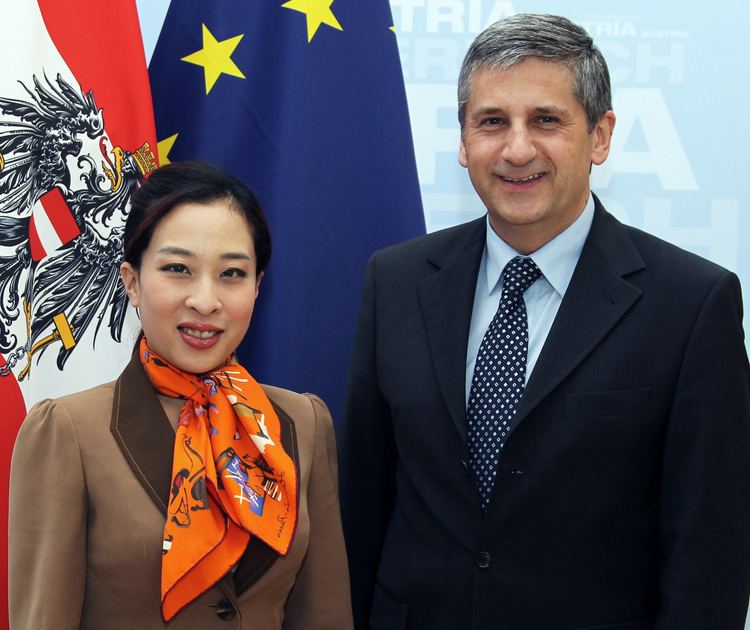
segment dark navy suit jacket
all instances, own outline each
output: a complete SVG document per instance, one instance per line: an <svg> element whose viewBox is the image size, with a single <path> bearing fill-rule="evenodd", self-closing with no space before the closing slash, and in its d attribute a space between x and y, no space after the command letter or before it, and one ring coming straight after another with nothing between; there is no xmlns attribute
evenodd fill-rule
<svg viewBox="0 0 750 630"><path fill-rule="evenodd" d="M742 301L737 276L720 267L647 234L619 223L596 201L595 217L578 264L526 389L502 454L490 506L483 517L473 478L469 473L464 391L467 342L477 275L486 235L484 218L378 252L370 260L351 369L345 417L340 433L341 492L357 630L601 630L741 630L750 592L750 377L742 327Z"/></svg>

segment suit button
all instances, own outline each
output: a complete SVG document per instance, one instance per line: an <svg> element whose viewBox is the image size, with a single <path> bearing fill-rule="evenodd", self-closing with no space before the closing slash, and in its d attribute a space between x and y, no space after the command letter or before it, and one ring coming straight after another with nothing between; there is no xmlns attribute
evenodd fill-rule
<svg viewBox="0 0 750 630"><path fill-rule="evenodd" d="M470 476L470 471L469 466L466 460L462 459L461 458L460 462L463 472L466 477Z"/></svg>
<svg viewBox="0 0 750 630"><path fill-rule="evenodd" d="M489 552L485 551L480 551L477 557L476 561L479 568L484 569L488 568L491 563L491 556Z"/></svg>
<svg viewBox="0 0 750 630"><path fill-rule="evenodd" d="M221 600L216 606L216 615L224 621L230 621L236 617L237 612L235 608L232 603L227 600Z"/></svg>

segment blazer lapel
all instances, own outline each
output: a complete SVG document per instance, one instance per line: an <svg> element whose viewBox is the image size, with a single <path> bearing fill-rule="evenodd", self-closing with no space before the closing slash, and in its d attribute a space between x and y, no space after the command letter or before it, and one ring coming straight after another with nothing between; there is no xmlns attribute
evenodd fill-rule
<svg viewBox="0 0 750 630"><path fill-rule="evenodd" d="M115 385L115 389L110 429L134 474L150 498L166 517L169 498L175 433L161 406L155 391L142 367L136 351ZM260 578L279 557L278 553L258 539L253 537L234 573L226 576L216 585L235 606L236 598ZM280 407L271 400L281 424L281 439L285 449L292 459L299 476L297 439L293 419Z"/></svg>
<svg viewBox="0 0 750 630"><path fill-rule="evenodd" d="M624 227L613 217L607 213L595 196L596 210L591 229L577 266L551 329L529 381L513 422L512 430L590 353L640 297L641 290L622 277L645 267L643 261Z"/></svg>
<svg viewBox="0 0 750 630"><path fill-rule="evenodd" d="M129 363L115 384L114 398L110 429L134 474L149 496L166 518L169 495L175 433L140 362L138 352L134 351Z"/></svg>
<svg viewBox="0 0 750 630"><path fill-rule="evenodd" d="M486 218L468 224L464 238L454 239L449 249L437 252L429 259L437 271L420 282L418 290L432 358L441 392L457 430L465 442L467 438L465 411L465 378L467 345L476 284L476 280L486 239Z"/></svg>

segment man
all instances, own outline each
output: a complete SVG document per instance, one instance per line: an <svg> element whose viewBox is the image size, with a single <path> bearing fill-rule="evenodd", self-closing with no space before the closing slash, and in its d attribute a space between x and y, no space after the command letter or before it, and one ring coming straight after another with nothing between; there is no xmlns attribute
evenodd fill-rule
<svg viewBox="0 0 750 630"><path fill-rule="evenodd" d="M459 159L488 211L487 217L375 253L369 263L341 436L341 487L357 628L381 630L595 630L738 630L743 627L750 586L750 373L743 343L741 290L735 274L615 220L589 190L589 168L606 160L615 123L606 63L584 30L560 16L520 15L498 22L479 35L464 59L459 86L459 118L462 130Z"/></svg>

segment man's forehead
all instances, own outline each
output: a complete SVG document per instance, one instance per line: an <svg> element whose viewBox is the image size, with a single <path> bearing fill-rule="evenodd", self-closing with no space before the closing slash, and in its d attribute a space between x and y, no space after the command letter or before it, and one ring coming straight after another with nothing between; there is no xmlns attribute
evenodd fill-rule
<svg viewBox="0 0 750 630"><path fill-rule="evenodd" d="M485 77L503 79L515 74L528 72L549 74L559 76L561 80L568 81L572 81L573 77L573 73L570 64L540 57L526 57L515 62L498 64L489 63L478 66L471 76L470 83L473 83L477 77Z"/></svg>
<svg viewBox="0 0 750 630"><path fill-rule="evenodd" d="M487 66L480 68L473 74L469 85L468 100L475 107L483 107L487 105L477 101L478 97L502 100L506 94L515 101L536 101L533 106L542 108L567 107L560 101L560 97L566 100L570 97L576 100L573 90L572 76L569 69L566 65L554 62L528 60L507 68L499 69Z"/></svg>

